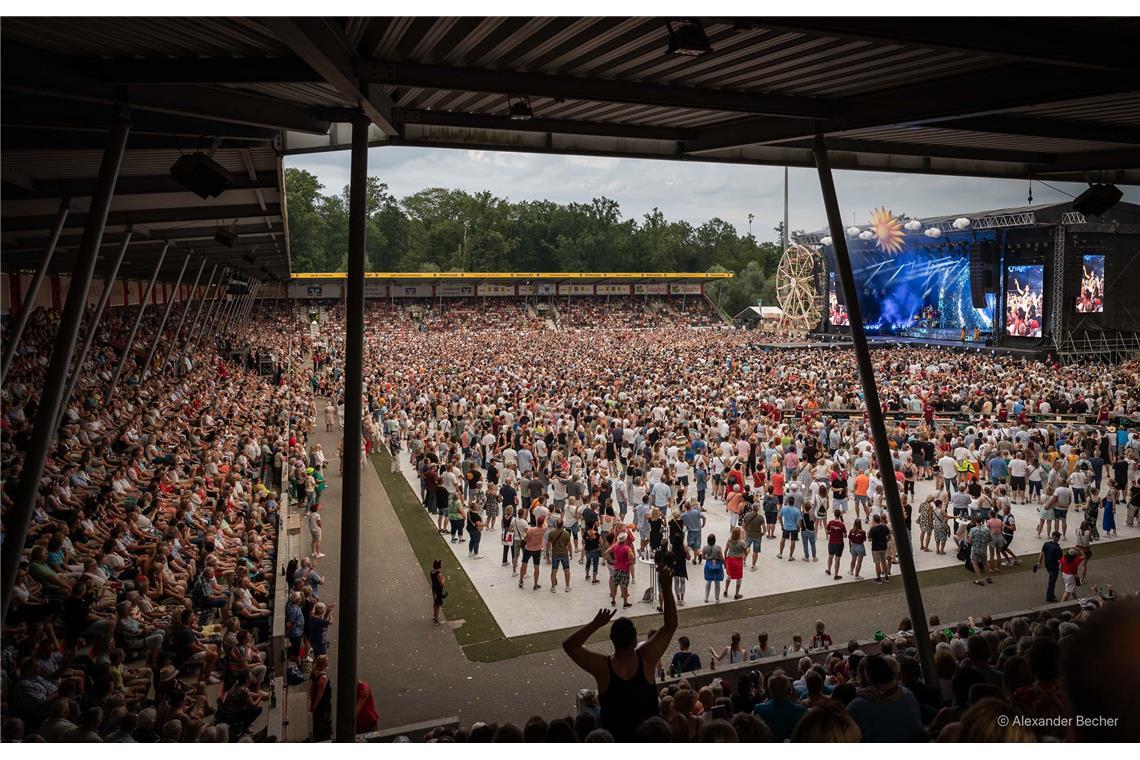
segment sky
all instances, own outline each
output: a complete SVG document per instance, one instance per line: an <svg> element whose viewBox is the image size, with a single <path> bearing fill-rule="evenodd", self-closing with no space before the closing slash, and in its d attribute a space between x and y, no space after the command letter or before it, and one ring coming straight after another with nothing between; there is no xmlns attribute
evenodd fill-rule
<svg viewBox="0 0 1140 760"><path fill-rule="evenodd" d="M559 203L584 202L603 195L618 202L624 217L639 219L656 207L670 220L685 220L696 226L716 216L736 226L741 235L749 231L748 213L753 213L752 232L761 240L775 240L773 230L783 215L783 168L639 159L544 155L470 150L391 147L370 149L369 173L384 182L398 199L431 186L490 193L516 201L548 199ZM882 205L895 213L918 217L974 212L1025 205L1030 185L1027 181L842 171L835 171L835 181L845 224L866 224L872 210ZM789 174L789 220L791 229L813 231L827 226L816 173L813 169L793 168ZM325 186L325 193L338 192L349 182L349 151L339 151L286 157L286 166L305 169L315 174ZM1033 205L1067 200L1071 197L1034 181ZM1074 196L1085 187L1071 183L1049 183ZM1140 189L1125 186L1125 201L1140 202Z"/></svg>

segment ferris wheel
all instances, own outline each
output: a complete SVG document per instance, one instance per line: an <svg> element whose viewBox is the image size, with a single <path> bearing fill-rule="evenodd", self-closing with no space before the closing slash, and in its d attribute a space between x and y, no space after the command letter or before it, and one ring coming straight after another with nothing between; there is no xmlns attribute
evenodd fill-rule
<svg viewBox="0 0 1140 760"><path fill-rule="evenodd" d="M816 271L820 264L820 256L815 250L799 244L793 244L784 251L779 263L776 276L776 287L777 301L783 313L783 326L808 331L819 323L821 316L821 299L816 283Z"/></svg>

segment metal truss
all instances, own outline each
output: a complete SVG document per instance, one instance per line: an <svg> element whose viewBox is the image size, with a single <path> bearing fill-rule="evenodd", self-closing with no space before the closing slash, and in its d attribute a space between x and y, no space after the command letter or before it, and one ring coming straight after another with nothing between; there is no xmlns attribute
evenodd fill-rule
<svg viewBox="0 0 1140 760"><path fill-rule="evenodd" d="M1064 212L1059 224L1067 226L1087 223L1087 219L1082 213L1075 211Z"/></svg>
<svg viewBox="0 0 1140 760"><path fill-rule="evenodd" d="M999 228L1021 226L1030 226L1036 224L1035 212L1018 212L1020 213L1004 214L985 217L974 221L972 225L972 229L984 229Z"/></svg>
<svg viewBox="0 0 1140 760"><path fill-rule="evenodd" d="M1088 357L1102 357L1116 359L1140 353L1140 332L1112 331L1097 330L1099 331L1066 332L1058 342L1058 356L1073 358Z"/></svg>
<svg viewBox="0 0 1140 760"><path fill-rule="evenodd" d="M1058 224L1054 229L1051 300L1048 307L1050 311L1050 332L1057 347L1061 346L1062 332L1064 325L1064 315L1067 309L1064 298L1066 229L1065 224Z"/></svg>

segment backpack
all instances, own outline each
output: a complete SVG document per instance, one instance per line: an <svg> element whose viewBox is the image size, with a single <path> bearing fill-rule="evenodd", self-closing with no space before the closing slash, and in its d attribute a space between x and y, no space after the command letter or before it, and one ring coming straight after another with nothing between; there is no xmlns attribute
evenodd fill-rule
<svg viewBox="0 0 1140 760"><path fill-rule="evenodd" d="M286 566L285 570L286 588L292 588L295 575L299 565L299 561L295 558L290 559Z"/></svg>
<svg viewBox="0 0 1140 760"><path fill-rule="evenodd" d="M305 679L299 668L295 665L291 665L287 668L286 675L286 682L288 686L298 685L304 683Z"/></svg>

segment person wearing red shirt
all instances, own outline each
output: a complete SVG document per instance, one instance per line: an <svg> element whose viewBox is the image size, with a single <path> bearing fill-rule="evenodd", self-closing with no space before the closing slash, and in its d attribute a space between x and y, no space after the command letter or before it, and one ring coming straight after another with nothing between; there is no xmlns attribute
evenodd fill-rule
<svg viewBox="0 0 1140 760"><path fill-rule="evenodd" d="M785 478L783 474L777 469L773 471L770 479L771 483L771 493L778 498L782 503L783 502Z"/></svg>
<svg viewBox="0 0 1140 760"><path fill-rule="evenodd" d="M739 461L725 474L726 484L726 492L731 493L734 485L738 486L738 490L743 491L744 483L744 477Z"/></svg>
<svg viewBox="0 0 1140 760"><path fill-rule="evenodd" d="M1073 547L1066 550L1060 562L1060 566L1064 588L1064 593L1059 601L1063 602L1075 597L1077 586L1077 571L1085 556L1077 549Z"/></svg>
<svg viewBox="0 0 1140 760"><path fill-rule="evenodd" d="M832 575L832 562L835 566L833 578L837 580L842 578L840 572L845 539L847 535L847 530L842 518L842 512L839 508L833 511L833 518L825 524L825 532L827 536L828 556L828 565L825 571L828 575Z"/></svg>

